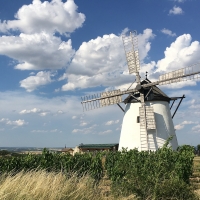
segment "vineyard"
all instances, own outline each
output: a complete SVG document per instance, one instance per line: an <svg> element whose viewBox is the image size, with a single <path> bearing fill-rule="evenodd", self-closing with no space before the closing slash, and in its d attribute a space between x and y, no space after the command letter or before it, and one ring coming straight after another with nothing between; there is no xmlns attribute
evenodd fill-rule
<svg viewBox="0 0 200 200"><path fill-rule="evenodd" d="M190 182L193 171L193 167L194 151L193 147L187 145L179 147L178 151L174 151L166 145L155 152L140 152L136 149L128 151L124 150L121 152L101 152L70 155L71 154L64 154L52 153L45 149L43 151L41 155L36 155L30 154L18 156L5 156L0 158L0 170L1 174L5 174L12 173L12 177L22 171L27 173L31 171L37 172L44 171L47 173L61 173L69 180L76 174L77 179L81 180L84 176L89 176L94 180L93 185L93 189L101 185L103 180L109 182L109 189L105 196L113 195L116 199L120 197L128 197L134 194L134 199L152 199L156 200L165 199L181 199L194 200L199 198L194 194L194 189Z"/></svg>

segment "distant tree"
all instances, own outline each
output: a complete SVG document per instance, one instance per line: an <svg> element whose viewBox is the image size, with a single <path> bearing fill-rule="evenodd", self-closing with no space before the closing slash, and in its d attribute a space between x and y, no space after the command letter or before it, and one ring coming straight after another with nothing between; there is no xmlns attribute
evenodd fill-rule
<svg viewBox="0 0 200 200"><path fill-rule="evenodd" d="M1 150L0 153L1 156L9 155L11 153L9 151L5 150Z"/></svg>

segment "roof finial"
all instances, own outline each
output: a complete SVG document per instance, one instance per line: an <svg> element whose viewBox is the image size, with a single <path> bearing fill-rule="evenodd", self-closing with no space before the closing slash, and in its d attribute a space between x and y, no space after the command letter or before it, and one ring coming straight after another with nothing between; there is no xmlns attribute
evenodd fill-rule
<svg viewBox="0 0 200 200"><path fill-rule="evenodd" d="M147 80L147 76L148 72L146 70L146 78Z"/></svg>

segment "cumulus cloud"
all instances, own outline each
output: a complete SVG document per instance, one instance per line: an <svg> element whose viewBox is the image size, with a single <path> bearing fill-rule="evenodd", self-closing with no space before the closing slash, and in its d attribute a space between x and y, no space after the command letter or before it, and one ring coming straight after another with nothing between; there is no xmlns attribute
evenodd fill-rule
<svg viewBox="0 0 200 200"><path fill-rule="evenodd" d="M42 33L37 33L29 35L22 33L18 36L0 36L0 54L5 55L20 62L15 66L16 69L25 70L32 70L55 69L60 69L66 67L70 61L75 52L72 48L70 39L65 42L59 38L49 34L45 32L40 32Z"/></svg>
<svg viewBox="0 0 200 200"><path fill-rule="evenodd" d="M182 8L178 7L179 6L174 6L171 10L170 8L169 14L172 15L176 15L183 14L183 12Z"/></svg>
<svg viewBox="0 0 200 200"><path fill-rule="evenodd" d="M199 55L200 53L200 43L197 41L192 42L192 38L190 34L184 34L176 38L175 42L174 42L169 46L171 47L167 47L164 53L165 55L165 57L157 62L157 68L156 72L162 72L171 71L185 67L189 66L199 61L200 61Z"/></svg>
<svg viewBox="0 0 200 200"><path fill-rule="evenodd" d="M165 34L173 37L176 36L176 33L174 33L170 30L165 28L160 31Z"/></svg>
<svg viewBox="0 0 200 200"><path fill-rule="evenodd" d="M27 5L23 5L18 11L15 16L16 20L6 20L0 23L0 32L6 34L0 37L0 54L10 57L18 62L14 69L27 70L61 69L66 67L70 62L75 52L76 51L72 49L71 40L66 41L62 41L60 37L55 36L55 32L59 32L61 34L67 34L71 33L76 29L82 26L82 25L85 20L85 15L77 12L77 7L73 0L68 0L64 3L60 0L53 0L49 2L47 1L42 2L39 0L33 0L32 4ZM12 36L12 31L18 30L21 33L18 35Z"/></svg>
<svg viewBox="0 0 200 200"><path fill-rule="evenodd" d="M187 67L186 71L184 72L188 73L191 71L196 72L200 70L200 64L196 64L200 62L199 53L200 55L200 45L199 41L192 41L192 38L190 34L184 34L178 37L177 37L175 41L168 47L166 49L164 52L164 58L160 60L156 63L156 70L152 70L152 75L151 73L150 79L154 81L158 79L160 75ZM177 84L172 84L164 85L163 88L169 88L173 89L177 88L181 88L185 86L193 86L197 85L198 78L200 78L200 75L195 75L194 80L189 79L193 79L190 77L185 78L180 82L175 83ZM185 81L187 80L191 81Z"/></svg>
<svg viewBox="0 0 200 200"><path fill-rule="evenodd" d="M117 86L128 83L132 82L133 80L132 76L128 74L128 68L127 68L125 56L123 44L121 37L114 34L106 35L102 37L98 37L87 42L83 42L79 49L77 51L69 67L64 75L59 80L67 79L67 84L63 85L62 89L63 91L72 90L79 88L95 87L100 85L107 86ZM150 49L150 40L155 37L151 29L146 29L143 33L138 35L139 45L140 59L142 60L147 56Z"/></svg>
<svg viewBox="0 0 200 200"><path fill-rule="evenodd" d="M71 33L76 29L82 26L82 25L85 20L85 15L77 12L78 7L73 0L68 0L64 3L60 0L53 0L49 2L47 1L42 2L39 0L33 0L32 4L24 5L19 9L15 15L15 20L6 20L0 23L0 32L7 32L11 30L18 30L24 33L32 34L37 33L44 31L53 33L58 31L60 34Z"/></svg>
<svg viewBox="0 0 200 200"><path fill-rule="evenodd" d="M34 90L38 87L46 85L52 82L51 75L51 73L49 72L41 71L37 73L36 76L31 76L21 81L20 82L20 87L26 88L25 89L29 92L35 91Z"/></svg>
<svg viewBox="0 0 200 200"><path fill-rule="evenodd" d="M25 125L29 123L25 122L26 121L21 119L13 121L12 121L7 118L2 118L0 121L1 122L7 125L10 125L16 127L24 126Z"/></svg>

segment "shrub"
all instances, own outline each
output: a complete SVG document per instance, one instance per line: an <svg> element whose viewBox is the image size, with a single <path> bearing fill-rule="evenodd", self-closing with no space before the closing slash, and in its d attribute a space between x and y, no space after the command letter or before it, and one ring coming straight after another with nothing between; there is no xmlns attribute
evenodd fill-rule
<svg viewBox="0 0 200 200"><path fill-rule="evenodd" d="M193 152L193 148L186 146L180 147L178 151L174 151L166 146L154 152L150 151L142 151L140 152L136 149L128 151L124 150L121 152L111 152L107 154L106 159L105 167L106 167L108 177L112 180L112 190L115 194L117 196L122 194L126 196L131 194L135 194L139 199L165 199L169 198L180 199L194 199L196 198L189 184L189 178L192 174L193 162L194 155Z"/></svg>

